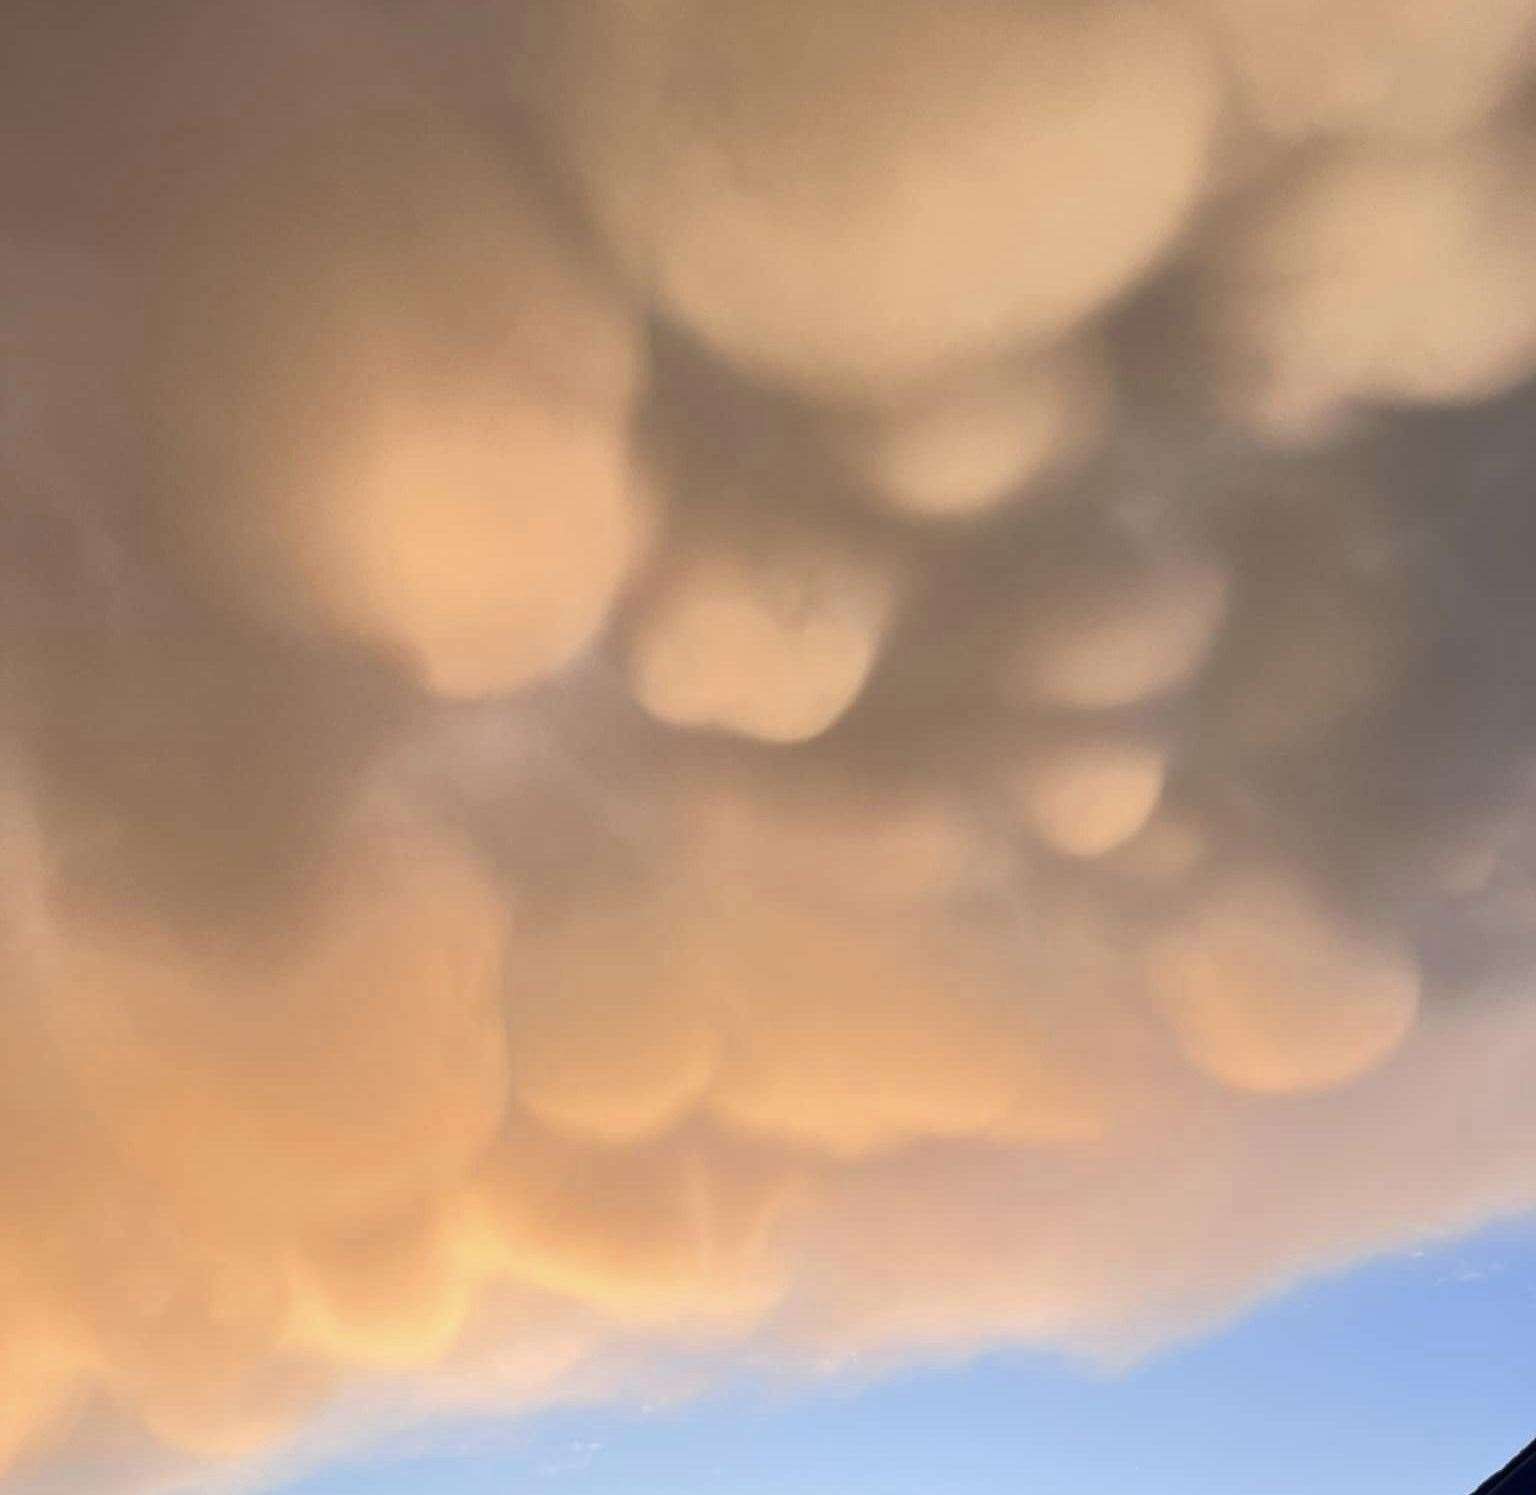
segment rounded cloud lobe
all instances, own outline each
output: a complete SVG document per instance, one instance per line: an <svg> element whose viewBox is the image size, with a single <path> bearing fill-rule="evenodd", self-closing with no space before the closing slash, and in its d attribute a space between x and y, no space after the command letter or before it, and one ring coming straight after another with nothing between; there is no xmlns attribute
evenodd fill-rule
<svg viewBox="0 0 1536 1495"><path fill-rule="evenodd" d="M159 1480L202 1488L378 1406L502 1405L684 1388L700 1363L794 1371L1016 1341L1116 1360L1195 1329L1296 1277L1535 1203L1536 731L1528 377L1536 370L1529 3L1386 0L1246 6L1221 0L835 0L759 3L151 4L114 15L23 4L2 175L15 210L0 245L5 441L0 476L0 962L0 1465L18 1490Z"/></svg>

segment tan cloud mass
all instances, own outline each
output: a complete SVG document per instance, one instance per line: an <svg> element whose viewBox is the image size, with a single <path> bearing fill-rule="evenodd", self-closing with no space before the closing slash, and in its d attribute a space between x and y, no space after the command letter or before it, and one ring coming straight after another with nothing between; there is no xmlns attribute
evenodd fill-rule
<svg viewBox="0 0 1536 1495"><path fill-rule="evenodd" d="M671 313L710 343L770 375L840 396L899 387L1017 343L1053 337L1121 292L1162 250L1197 197L1214 110L1215 82L1208 58L1176 10L1134 0L1069 7L971 0L937 9L918 0L827 7L804 0L768 11L751 1L641 7L599 2L549 9L533 23L527 87L552 114L579 181L617 252ZM595 91L607 106L586 108Z"/></svg>
<svg viewBox="0 0 1536 1495"><path fill-rule="evenodd" d="M648 515L629 457L628 422L639 371L635 314L580 265L570 238L484 140L410 101L355 109L210 189L168 267L166 442L176 482L191 484L175 518L216 584L286 624L354 636L399 650L433 688L454 696L510 689L558 670L591 641L644 547Z"/></svg>
<svg viewBox="0 0 1536 1495"><path fill-rule="evenodd" d="M852 475L868 484L874 499L901 514L965 517L985 512L1083 460L1098 443L1107 417L1108 377L1098 350L1089 345L1053 349L1043 355L999 360L951 377L906 398L833 414L833 444L841 450Z"/></svg>
<svg viewBox="0 0 1536 1495"><path fill-rule="evenodd" d="M630 647L630 674L636 697L656 718L673 725L723 728L771 742L791 743L815 737L831 726L856 699L873 667L898 592L899 576L878 557L856 556L834 543L796 534L787 544L770 536L749 536L682 555L661 577L658 591L637 618Z"/></svg>
<svg viewBox="0 0 1536 1495"><path fill-rule="evenodd" d="M1341 4L1312 0L1200 0L1214 22L1218 42L1232 62L1239 94L1266 128L1288 138L1347 129L1416 139L1457 133L1480 124L1518 86L1529 62L1536 11L1527 0L1347 0Z"/></svg>
<svg viewBox="0 0 1536 1495"><path fill-rule="evenodd" d="M1232 280L1212 298L1234 344L1263 372L1253 398L1254 418L1283 432L1324 422L1361 400L1470 401L1498 394L1525 377L1536 341L1536 304L1531 297L1528 270L1536 244L1536 222L1530 206L1533 167L1528 144L1492 139L1441 147L1346 147L1319 161L1258 207L1218 252L1225 257L1217 273Z"/></svg>
<svg viewBox="0 0 1536 1495"><path fill-rule="evenodd" d="M59 27L24 5L16 99L37 159L0 158L18 224L0 239L6 442L0 487L0 1470L18 1491L134 1480L139 1456L186 1489L274 1457L330 1406L525 1405L568 1394L646 1395L684 1360L791 1367L1016 1340L1113 1358L1154 1346L1307 1272L1536 1203L1532 644L1528 503L1533 255L1524 4L1229 5L1223 0L859 0L441 5L164 1Z"/></svg>
<svg viewBox="0 0 1536 1495"><path fill-rule="evenodd" d="M1330 929L1322 912L1308 906L1307 896L1278 876L1236 872L1184 928L1171 931L1151 953L1151 986L1156 999L1165 1005L1182 1046L1197 1067L1238 1088L1274 1093L1328 1087L1373 1067L1400 1043L1414 1023L1419 995L1419 975L1402 955L1349 932Z"/></svg>

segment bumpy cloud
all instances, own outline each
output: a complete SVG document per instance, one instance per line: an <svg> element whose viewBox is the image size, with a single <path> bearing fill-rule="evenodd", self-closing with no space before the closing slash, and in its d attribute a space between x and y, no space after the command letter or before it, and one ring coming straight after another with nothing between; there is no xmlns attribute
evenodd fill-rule
<svg viewBox="0 0 1536 1495"><path fill-rule="evenodd" d="M684 1386L702 1361L804 1367L1017 1340L1115 1359L1193 1330L1300 1275L1536 1203L1536 725L1528 382L1536 362L1527 3L1083 0L290 4L158 2L122 9L22 5L6 99L0 666L0 1464L16 1490L218 1481L371 1406L502 1405Z"/></svg>

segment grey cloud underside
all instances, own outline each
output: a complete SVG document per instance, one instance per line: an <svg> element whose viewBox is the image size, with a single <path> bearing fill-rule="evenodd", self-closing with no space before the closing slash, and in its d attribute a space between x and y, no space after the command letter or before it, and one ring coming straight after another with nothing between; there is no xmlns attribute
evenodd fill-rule
<svg viewBox="0 0 1536 1495"><path fill-rule="evenodd" d="M789 3L769 38L749 2L553 5L22 7L4 180L0 555L0 913L0 1384L29 1387L0 1420L15 1489L222 1478L264 1449L329 1447L358 1401L422 1408L680 1392L704 1362L804 1369L1012 1340L1117 1359L1193 1330L1300 1275L1531 1205L1536 954L1536 422L1531 107L1518 3L1487 0L1449 30L1441 0L1364 0L1341 13L1338 48L1291 71L1242 6L1199 4Z"/></svg>

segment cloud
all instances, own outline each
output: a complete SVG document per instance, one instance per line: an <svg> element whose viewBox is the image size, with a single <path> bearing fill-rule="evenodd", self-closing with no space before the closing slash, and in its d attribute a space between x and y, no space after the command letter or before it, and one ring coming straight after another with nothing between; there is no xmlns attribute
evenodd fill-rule
<svg viewBox="0 0 1536 1495"><path fill-rule="evenodd" d="M921 3L719 4L165 4L109 16L23 7L1 264L7 424L0 504L0 965L0 1383L0 1458L15 1489L236 1486L372 1428L461 1408L682 1395L723 1366L799 1372L1018 1341L1116 1361L1209 1325L1298 1277L1532 1205L1536 934L1530 552L1530 141L1522 6L1354 3L1329 12L1129 0Z"/></svg>

